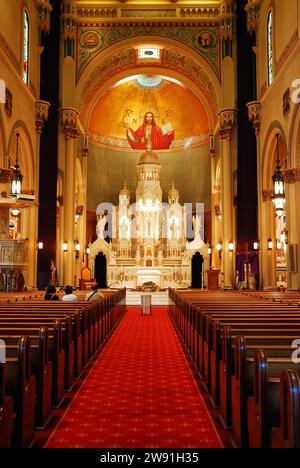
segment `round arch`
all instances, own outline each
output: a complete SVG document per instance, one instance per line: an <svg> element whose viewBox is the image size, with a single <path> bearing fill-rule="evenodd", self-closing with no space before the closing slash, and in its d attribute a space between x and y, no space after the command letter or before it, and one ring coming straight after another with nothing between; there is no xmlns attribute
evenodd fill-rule
<svg viewBox="0 0 300 468"><path fill-rule="evenodd" d="M280 161L282 167L286 167L286 160L288 152L287 140L282 126L279 121L274 121L271 125L267 133L263 150L262 169L262 191L269 192L273 190L272 180L272 176L276 165L276 134L279 133L280 135L279 141L280 145Z"/></svg>
<svg viewBox="0 0 300 468"><path fill-rule="evenodd" d="M289 152L288 165L288 169L300 168L300 104L297 104L294 109L292 120L289 137Z"/></svg>
<svg viewBox="0 0 300 468"><path fill-rule="evenodd" d="M181 82L195 94L208 111L211 129L215 127L220 106L221 87L217 77L207 61L187 47L169 38L139 37L139 45L152 43L172 48L169 55L169 61L164 59L162 64L158 66L137 66L133 49L137 47L133 39L127 39L115 44L97 55L93 59L86 67L77 84L77 105L82 123L86 129L93 106L107 89L115 84L116 82L135 74L146 73L153 73L168 76Z"/></svg>
<svg viewBox="0 0 300 468"><path fill-rule="evenodd" d="M6 147L6 139L4 125L2 114L0 109L0 167L2 168L7 167L7 161L6 152L7 154Z"/></svg>
<svg viewBox="0 0 300 468"><path fill-rule="evenodd" d="M19 149L19 162L20 168L24 178L23 181L23 190L28 191L33 191L34 185L34 169L33 148L32 143L28 129L23 121L16 121L11 131L8 144L8 151L10 155L11 159L11 163L13 164L16 153L16 140L15 136L16 132L20 132Z"/></svg>

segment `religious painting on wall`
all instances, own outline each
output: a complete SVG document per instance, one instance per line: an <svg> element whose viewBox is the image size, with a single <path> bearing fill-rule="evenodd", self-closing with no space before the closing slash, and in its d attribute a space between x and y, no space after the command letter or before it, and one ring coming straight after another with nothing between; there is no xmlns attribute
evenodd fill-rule
<svg viewBox="0 0 300 468"><path fill-rule="evenodd" d="M209 121L206 109L200 100L188 89L181 83L174 79L153 75L136 75L121 81L101 96L91 115L89 133L91 143L102 147L129 150L161 150L184 149L200 146L209 142Z"/></svg>

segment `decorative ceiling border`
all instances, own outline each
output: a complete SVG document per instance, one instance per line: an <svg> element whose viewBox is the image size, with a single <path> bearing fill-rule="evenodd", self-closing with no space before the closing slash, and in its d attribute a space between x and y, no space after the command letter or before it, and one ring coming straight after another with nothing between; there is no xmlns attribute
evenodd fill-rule
<svg viewBox="0 0 300 468"><path fill-rule="evenodd" d="M106 136L96 133L91 133L89 136L89 142L93 145L107 148L108 147L114 149L122 150L130 152L136 151L131 148L127 140L127 139L116 137ZM209 133L206 134L199 135L197 136L187 137L183 139L173 141L170 148L172 150L177 150L192 149L200 147L209 144Z"/></svg>
<svg viewBox="0 0 300 468"><path fill-rule="evenodd" d="M169 4L164 7L160 6L159 8L149 7L133 7L129 8L107 7L103 7L81 6L77 5L76 12L78 19L83 20L81 19L120 18L141 18L141 17L149 19L158 18L175 18L179 19L183 18L196 19L196 20L203 19L209 20L218 18L220 14L220 6L185 7L171 8Z"/></svg>
<svg viewBox="0 0 300 468"><path fill-rule="evenodd" d="M95 67L87 79L84 85L79 99L78 106L81 115L85 113L90 103L95 97L99 89L110 79L118 74L132 69L136 69L135 55L133 49L126 48L113 55L105 58L101 64ZM191 80L201 91L211 109L212 115L217 115L219 107L217 94L213 84L209 76L201 66L191 57L181 54L180 52L167 47L164 51L164 60L162 65L156 67L161 69L163 74L166 70L172 70ZM144 69L148 66L144 64Z"/></svg>
<svg viewBox="0 0 300 468"><path fill-rule="evenodd" d="M174 26L169 22L164 25L161 23L140 23L125 23L123 27L119 24L109 23L79 25L77 32L77 82L90 62L99 54L109 47L119 42L130 39L149 36L164 39L170 39L186 46L201 56L209 65L220 80L220 43L219 28L215 26L205 26L197 24Z"/></svg>

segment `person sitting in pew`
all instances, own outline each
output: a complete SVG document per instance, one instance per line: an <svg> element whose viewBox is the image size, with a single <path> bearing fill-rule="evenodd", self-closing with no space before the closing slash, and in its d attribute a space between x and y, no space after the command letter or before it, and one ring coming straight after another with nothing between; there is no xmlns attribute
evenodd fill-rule
<svg viewBox="0 0 300 468"><path fill-rule="evenodd" d="M93 301L97 300L104 299L104 295L100 292L98 290L98 285L97 283L93 283L91 286L91 291L88 292L85 297L85 301Z"/></svg>
<svg viewBox="0 0 300 468"><path fill-rule="evenodd" d="M64 290L65 292L65 296L62 297L62 301L78 301L78 297L74 294L73 295L73 290L72 286L68 285L67 285Z"/></svg>
<svg viewBox="0 0 300 468"><path fill-rule="evenodd" d="M44 295L44 300L48 300L52 301L53 300L57 301L59 300L59 296L56 293L56 289L54 285L49 285L46 291L45 297Z"/></svg>

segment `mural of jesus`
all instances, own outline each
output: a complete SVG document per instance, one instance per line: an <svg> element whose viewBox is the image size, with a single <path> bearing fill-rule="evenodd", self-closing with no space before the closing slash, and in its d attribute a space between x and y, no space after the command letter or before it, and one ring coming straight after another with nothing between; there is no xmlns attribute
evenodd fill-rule
<svg viewBox="0 0 300 468"><path fill-rule="evenodd" d="M128 141L130 145L133 149L152 149L156 150L163 149L169 149L171 144L174 139L174 131L172 130L168 131L168 133L164 134L161 128L156 124L154 114L151 112L147 112L144 117L144 121L142 125L135 131L130 128L129 124L125 124L126 132Z"/></svg>

